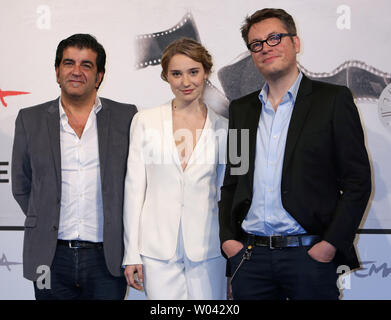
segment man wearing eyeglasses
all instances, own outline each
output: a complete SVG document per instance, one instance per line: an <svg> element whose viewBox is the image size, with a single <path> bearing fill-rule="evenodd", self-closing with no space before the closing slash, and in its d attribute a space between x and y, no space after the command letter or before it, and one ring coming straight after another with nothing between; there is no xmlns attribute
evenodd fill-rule
<svg viewBox="0 0 391 320"><path fill-rule="evenodd" d="M240 156L249 162L249 170L243 174L237 174L236 168L242 166L228 157L226 172L219 205L220 235L223 252L228 259L227 272L231 277L233 299L338 299L340 293L337 285L338 267L354 269L360 267L353 243L355 235L367 205L371 190L371 178L370 167L359 116L349 88L310 80L298 70L296 56L300 49L300 40L292 17L282 9L263 9L246 18L241 30L243 38L250 52L254 63L267 82L261 90L232 101L229 110L229 127L238 137L229 136L228 155L238 150L249 150L247 155Z"/></svg>

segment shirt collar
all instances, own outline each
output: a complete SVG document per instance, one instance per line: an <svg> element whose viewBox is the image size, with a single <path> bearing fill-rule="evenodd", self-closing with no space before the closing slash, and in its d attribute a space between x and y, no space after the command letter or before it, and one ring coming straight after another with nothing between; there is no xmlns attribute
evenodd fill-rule
<svg viewBox="0 0 391 320"><path fill-rule="evenodd" d="M285 100L288 94L289 99L293 101L293 103L295 102L300 85L303 75L301 71L299 71L299 74L292 86L288 89L287 94L285 95L283 100ZM266 105L269 88L267 83L266 81L259 95L259 98L262 104L262 105Z"/></svg>
<svg viewBox="0 0 391 320"><path fill-rule="evenodd" d="M102 104L100 99L98 95L96 95L95 101L92 109L96 115L102 108ZM61 101L61 97L60 95L59 102L59 108L60 118L62 118L66 117L66 114L62 105Z"/></svg>

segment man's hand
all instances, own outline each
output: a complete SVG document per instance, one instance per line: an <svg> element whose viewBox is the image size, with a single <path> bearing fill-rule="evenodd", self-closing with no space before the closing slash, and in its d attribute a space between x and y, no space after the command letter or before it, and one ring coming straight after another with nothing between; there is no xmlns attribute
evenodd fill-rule
<svg viewBox="0 0 391 320"><path fill-rule="evenodd" d="M222 246L222 249L227 256L229 258L230 258L235 255L243 248L243 244L239 241L233 240L228 240L224 242Z"/></svg>
<svg viewBox="0 0 391 320"><path fill-rule="evenodd" d="M232 290L231 281L231 277L227 277L227 300L233 300Z"/></svg>
<svg viewBox="0 0 391 320"><path fill-rule="evenodd" d="M326 263L332 261L334 257L336 252L336 248L328 242L323 240L323 241L316 243L308 252L309 255L315 260L319 262Z"/></svg>
<svg viewBox="0 0 391 320"><path fill-rule="evenodd" d="M142 284L143 282L143 277L142 264L137 264L135 265L127 265L124 272L125 277L128 285L136 289L137 290L142 290L143 288ZM135 279L135 275L137 272L137 280Z"/></svg>

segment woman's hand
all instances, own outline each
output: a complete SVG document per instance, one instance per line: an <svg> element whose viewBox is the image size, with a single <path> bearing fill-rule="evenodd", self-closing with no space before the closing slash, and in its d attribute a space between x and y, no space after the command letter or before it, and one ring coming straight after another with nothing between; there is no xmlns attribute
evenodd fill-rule
<svg viewBox="0 0 391 320"><path fill-rule="evenodd" d="M136 289L137 290L143 290L143 277L142 264L138 264L134 265L127 265L124 272L125 277L128 285ZM137 278L136 276L135 274L137 274Z"/></svg>

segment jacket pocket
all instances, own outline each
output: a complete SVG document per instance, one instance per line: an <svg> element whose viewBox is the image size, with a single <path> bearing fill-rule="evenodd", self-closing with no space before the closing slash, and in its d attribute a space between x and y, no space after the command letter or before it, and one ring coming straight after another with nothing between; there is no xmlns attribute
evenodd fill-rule
<svg viewBox="0 0 391 320"><path fill-rule="evenodd" d="M25 220L24 226L27 228L31 228L36 227L37 217L38 216L27 216Z"/></svg>

